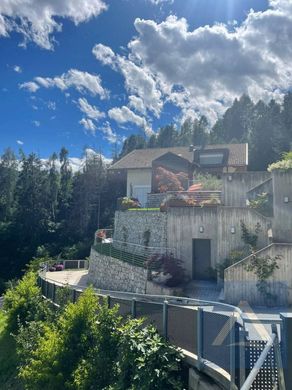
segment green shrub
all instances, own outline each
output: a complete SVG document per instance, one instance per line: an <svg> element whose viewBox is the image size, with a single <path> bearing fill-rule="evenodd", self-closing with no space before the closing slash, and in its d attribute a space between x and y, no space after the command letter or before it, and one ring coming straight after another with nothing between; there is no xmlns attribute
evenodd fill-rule
<svg viewBox="0 0 292 390"><path fill-rule="evenodd" d="M119 379L116 388L120 390L126 389L137 390L182 390L183 388L181 377L182 365L181 367L182 355L178 350L163 339L152 325L144 327L142 327L142 320L130 320L123 328L121 332L121 338L118 361L119 373Z"/></svg>
<svg viewBox="0 0 292 390"><path fill-rule="evenodd" d="M37 284L37 278L36 274L28 271L18 283L7 290L4 296L4 309L7 314L7 329L12 332L18 332L19 326L24 325L31 321L45 319L51 314L47 302L42 299L41 291Z"/></svg>

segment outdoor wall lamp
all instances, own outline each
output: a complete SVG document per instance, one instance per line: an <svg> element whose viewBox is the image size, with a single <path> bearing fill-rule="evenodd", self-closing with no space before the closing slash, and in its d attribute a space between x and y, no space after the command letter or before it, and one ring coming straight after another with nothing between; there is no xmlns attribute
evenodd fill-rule
<svg viewBox="0 0 292 390"><path fill-rule="evenodd" d="M235 234L236 230L234 226L232 226L230 230L231 234Z"/></svg>
<svg viewBox="0 0 292 390"><path fill-rule="evenodd" d="M204 227L202 226L199 227L199 232L202 233L204 232Z"/></svg>
<svg viewBox="0 0 292 390"><path fill-rule="evenodd" d="M232 176L230 174L228 177L228 181L232 181Z"/></svg>
<svg viewBox="0 0 292 390"><path fill-rule="evenodd" d="M284 203L288 203L289 202L289 198L288 197L284 197Z"/></svg>

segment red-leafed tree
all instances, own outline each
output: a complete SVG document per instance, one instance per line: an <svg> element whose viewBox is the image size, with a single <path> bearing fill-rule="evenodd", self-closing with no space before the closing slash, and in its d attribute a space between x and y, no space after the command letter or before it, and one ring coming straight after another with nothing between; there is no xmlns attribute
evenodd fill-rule
<svg viewBox="0 0 292 390"><path fill-rule="evenodd" d="M183 191L184 189L184 183L187 182L188 177L186 173L181 172L177 173L177 174L162 167L158 167L156 168L155 177L155 181L156 187L160 193L166 192L169 191Z"/></svg>

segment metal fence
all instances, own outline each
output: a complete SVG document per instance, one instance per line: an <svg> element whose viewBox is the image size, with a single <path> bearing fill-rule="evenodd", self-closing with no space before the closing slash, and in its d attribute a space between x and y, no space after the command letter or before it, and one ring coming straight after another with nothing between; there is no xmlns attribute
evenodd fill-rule
<svg viewBox="0 0 292 390"><path fill-rule="evenodd" d="M206 366L219 368L229 380L230 388L236 388L244 390L253 389L290 390L292 385L287 379L291 377L292 343L292 315L282 315L282 320L272 320L246 319L240 309L229 305L180 297L166 297L99 290L95 289L96 293L101 303L105 298L109 307L119 305L119 314L136 318L146 317L145 324L153 323L160 334L178 347L196 356L197 368L204 371ZM74 303L82 293L83 289L77 286L70 286L61 293L65 285L46 279L45 269L39 275L38 281L43 296L57 305L61 304L65 296ZM251 339L248 334L246 324L273 324L270 332L266 332L266 340ZM281 340L277 330L276 323L282 325Z"/></svg>

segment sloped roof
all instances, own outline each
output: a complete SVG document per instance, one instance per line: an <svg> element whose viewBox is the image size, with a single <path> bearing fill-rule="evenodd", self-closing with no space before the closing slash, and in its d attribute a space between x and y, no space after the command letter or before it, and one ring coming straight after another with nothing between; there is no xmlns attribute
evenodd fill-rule
<svg viewBox="0 0 292 390"><path fill-rule="evenodd" d="M129 169L135 169L152 168L152 162L156 159L169 152L173 153L189 161L189 162L193 162L194 153L193 151L189 151L189 147L171 147L167 148L140 149L134 150L128 154L111 166L110 169L116 170ZM204 150L223 149L229 149L228 166L248 166L248 144L218 144L216 145L206 145ZM200 146L195 146L194 149L200 149Z"/></svg>

